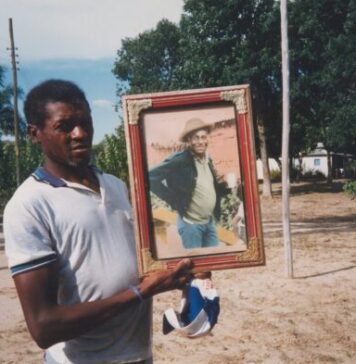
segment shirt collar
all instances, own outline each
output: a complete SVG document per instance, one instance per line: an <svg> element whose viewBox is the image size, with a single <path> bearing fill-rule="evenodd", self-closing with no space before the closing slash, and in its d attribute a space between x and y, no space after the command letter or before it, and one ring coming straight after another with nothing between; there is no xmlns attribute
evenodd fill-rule
<svg viewBox="0 0 356 364"><path fill-rule="evenodd" d="M56 188L61 187L66 187L68 186L66 182L64 180L54 176L47 171L42 167L38 167L32 174L32 175L37 181L41 182L46 183ZM90 166L94 171L100 174L104 173L98 168L94 166Z"/></svg>
<svg viewBox="0 0 356 364"><path fill-rule="evenodd" d="M196 162L205 165L203 164L208 164L209 160L209 156L207 152L206 151L204 159L201 159L192 153L194 161Z"/></svg>
<svg viewBox="0 0 356 364"><path fill-rule="evenodd" d="M66 187L67 185L63 180L54 176L48 172L42 167L38 167L32 174L32 175L37 181L46 183L54 187Z"/></svg>

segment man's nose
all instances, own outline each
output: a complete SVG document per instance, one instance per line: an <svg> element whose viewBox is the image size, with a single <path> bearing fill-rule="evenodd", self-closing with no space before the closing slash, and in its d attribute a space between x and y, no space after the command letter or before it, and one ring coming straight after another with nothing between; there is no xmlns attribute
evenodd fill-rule
<svg viewBox="0 0 356 364"><path fill-rule="evenodd" d="M78 125L73 128L71 133L71 137L77 139L87 138L89 134L88 130L81 125Z"/></svg>

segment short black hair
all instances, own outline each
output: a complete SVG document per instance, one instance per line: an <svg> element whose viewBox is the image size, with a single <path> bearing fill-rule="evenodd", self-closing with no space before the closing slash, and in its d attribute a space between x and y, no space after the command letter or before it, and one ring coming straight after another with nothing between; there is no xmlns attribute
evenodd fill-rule
<svg viewBox="0 0 356 364"><path fill-rule="evenodd" d="M90 109L90 107L84 92L73 82L59 79L51 79L43 82L31 89L26 98L24 105L24 112L28 124L36 125L41 129L44 125L44 121L46 117L46 105L50 102L61 102L76 105L85 104Z"/></svg>

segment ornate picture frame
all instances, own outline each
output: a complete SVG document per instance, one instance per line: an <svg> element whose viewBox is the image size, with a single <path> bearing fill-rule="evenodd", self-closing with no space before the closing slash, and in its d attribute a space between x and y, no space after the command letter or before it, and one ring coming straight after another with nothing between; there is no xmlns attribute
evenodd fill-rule
<svg viewBox="0 0 356 364"><path fill-rule="evenodd" d="M203 271L264 265L265 260L258 189L250 91L248 84L234 86L123 96L123 105L130 180L130 189L134 215L138 263L141 276L156 270L171 269L184 257L192 258L195 271Z"/></svg>

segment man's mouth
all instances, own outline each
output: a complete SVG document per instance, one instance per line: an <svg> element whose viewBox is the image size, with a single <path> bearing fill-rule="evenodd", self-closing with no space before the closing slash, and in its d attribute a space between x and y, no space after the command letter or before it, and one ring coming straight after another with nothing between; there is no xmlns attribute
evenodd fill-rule
<svg viewBox="0 0 356 364"><path fill-rule="evenodd" d="M88 152L90 149L90 145L84 144L82 145L76 145L71 147L71 150L78 153L84 152Z"/></svg>

